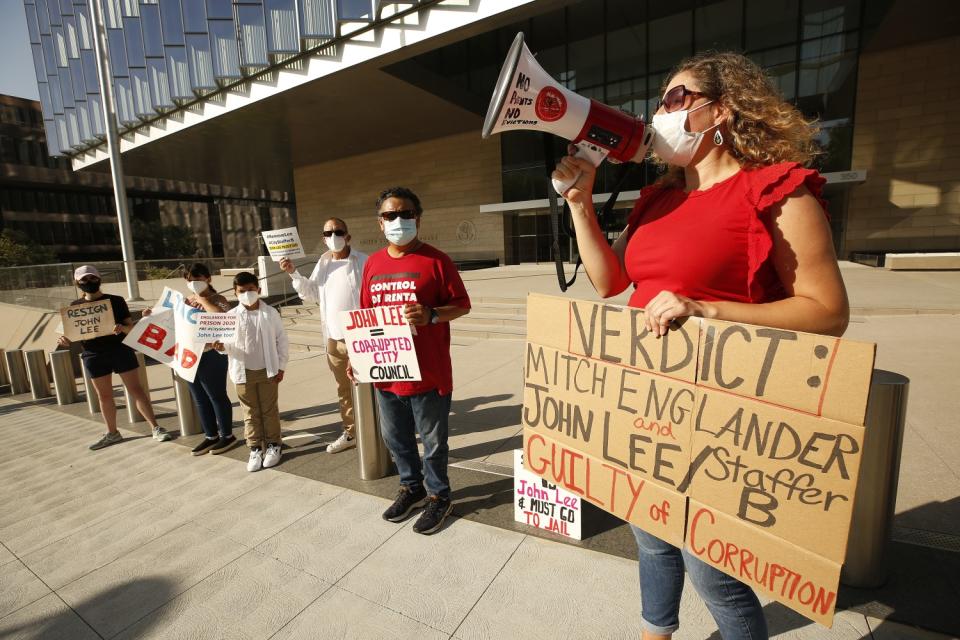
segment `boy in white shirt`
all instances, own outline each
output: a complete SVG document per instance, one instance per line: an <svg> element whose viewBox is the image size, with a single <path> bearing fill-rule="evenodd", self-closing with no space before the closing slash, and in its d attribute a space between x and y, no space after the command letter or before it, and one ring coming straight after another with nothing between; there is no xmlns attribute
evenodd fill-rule
<svg viewBox="0 0 960 640"><path fill-rule="evenodd" d="M214 343L214 348L229 355L229 374L236 386L239 399L244 411L245 436L247 445L251 449L247 469L252 472L275 466L280 462L282 445L278 403L278 385L283 379L288 359L288 339L279 313L272 307L259 301L260 290L256 276L248 271L236 274L233 281L235 292L240 304L229 312L239 317L235 344Z"/></svg>

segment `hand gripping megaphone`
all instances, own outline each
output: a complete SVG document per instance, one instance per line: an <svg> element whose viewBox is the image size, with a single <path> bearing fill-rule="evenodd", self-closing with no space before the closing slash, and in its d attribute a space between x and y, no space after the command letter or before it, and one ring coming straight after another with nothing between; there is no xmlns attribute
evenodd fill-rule
<svg viewBox="0 0 960 640"><path fill-rule="evenodd" d="M543 70L526 46L521 31L514 39L500 73L485 119L482 132L483 139L494 133L512 130L526 130L543 131L568 139L579 148L576 156L588 158L596 167L608 156L622 162L642 160L653 138L654 131L639 118L573 92L563 87ZM553 179L553 185L558 194L564 194L576 181L577 177L566 183Z"/></svg>

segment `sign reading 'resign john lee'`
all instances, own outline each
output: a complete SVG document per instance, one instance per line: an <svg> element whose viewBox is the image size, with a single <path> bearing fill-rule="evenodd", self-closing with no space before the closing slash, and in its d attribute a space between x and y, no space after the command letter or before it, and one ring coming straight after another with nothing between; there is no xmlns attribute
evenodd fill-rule
<svg viewBox="0 0 960 640"><path fill-rule="evenodd" d="M420 381L421 375L410 327L403 314L403 306L383 306L342 312L339 319L344 330L344 337L350 357L350 362L358 381L366 383L408 381Z"/></svg>
<svg viewBox="0 0 960 640"><path fill-rule="evenodd" d="M71 341L88 340L112 334L116 325L111 304L107 298L91 301L65 307L60 310L63 329L63 335Z"/></svg>
<svg viewBox="0 0 960 640"><path fill-rule="evenodd" d="M840 569L844 559L863 440L863 423L876 345L758 326L689 318L658 339L644 328L643 310L531 294L528 300L528 325L538 330L527 338L523 413L525 466L533 472L676 546L684 545L698 557L812 619L831 624Z"/></svg>

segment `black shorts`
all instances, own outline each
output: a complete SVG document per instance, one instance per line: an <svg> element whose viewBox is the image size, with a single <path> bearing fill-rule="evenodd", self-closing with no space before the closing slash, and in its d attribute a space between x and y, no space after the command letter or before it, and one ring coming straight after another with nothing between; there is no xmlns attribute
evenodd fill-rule
<svg viewBox="0 0 960 640"><path fill-rule="evenodd" d="M121 344L101 351L82 351L81 356L84 366L90 378L97 378L114 373L121 374L138 368L139 364L135 354L134 350L125 345Z"/></svg>

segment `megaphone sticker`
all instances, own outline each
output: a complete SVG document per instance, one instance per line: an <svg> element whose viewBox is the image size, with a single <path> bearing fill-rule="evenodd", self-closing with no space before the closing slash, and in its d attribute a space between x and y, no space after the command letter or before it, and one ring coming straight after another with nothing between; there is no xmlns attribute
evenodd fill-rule
<svg viewBox="0 0 960 640"><path fill-rule="evenodd" d="M558 120L564 116L567 110L567 103L565 97L560 91L553 87L547 86L540 90L537 96L535 106L535 112L540 119L546 122L552 122Z"/></svg>

